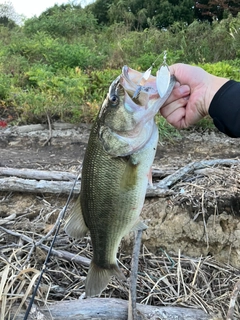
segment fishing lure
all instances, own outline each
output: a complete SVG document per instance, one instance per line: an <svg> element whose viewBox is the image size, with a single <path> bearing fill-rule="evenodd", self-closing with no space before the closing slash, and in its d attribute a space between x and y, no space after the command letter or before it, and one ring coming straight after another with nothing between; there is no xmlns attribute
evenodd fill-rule
<svg viewBox="0 0 240 320"><path fill-rule="evenodd" d="M163 63L162 64L159 68L156 75L156 82L157 90L161 98L162 97L163 97L167 90L169 86L170 80L170 72L168 66L166 62L167 56L167 51L164 51ZM147 88L143 87L151 75L152 69L158 59L159 59L160 55L153 63L150 68L145 71L139 81L137 85L137 88L135 92L134 91L133 99L138 99L139 95L142 90L146 90Z"/></svg>
<svg viewBox="0 0 240 320"><path fill-rule="evenodd" d="M143 75L140 80L138 84L137 83L137 88L135 92L134 91L133 99L138 99L140 93L142 89L143 91L144 85L149 78L151 74L151 72L153 65L143 73Z"/></svg>
<svg viewBox="0 0 240 320"><path fill-rule="evenodd" d="M162 65L160 67L157 72L156 77L156 84L158 92L161 98L164 96L167 91L168 88L170 83L170 77L171 77L170 73L169 68L166 62L167 55L167 51L164 51L164 56Z"/></svg>

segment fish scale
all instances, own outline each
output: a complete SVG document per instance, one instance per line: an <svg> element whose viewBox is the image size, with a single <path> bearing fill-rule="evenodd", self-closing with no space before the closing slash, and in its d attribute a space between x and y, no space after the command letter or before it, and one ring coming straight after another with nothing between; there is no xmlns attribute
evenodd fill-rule
<svg viewBox="0 0 240 320"><path fill-rule="evenodd" d="M126 279L118 266L116 257L121 238L132 230L146 229L146 225L138 219L143 206L151 168L155 156L158 140L158 130L153 118L157 109L156 103L162 104L165 100L159 97L155 90L156 86L154 77L150 77L148 86L153 86L152 93L140 92L138 100L131 103L131 92L135 92L137 83L127 79L128 74L124 68L122 75L115 80L110 87L108 95L102 106L91 131L88 144L84 158L81 181L81 192L72 213L66 222L65 229L68 234L75 238L81 238L90 230L93 252L93 256L86 280L85 289L87 296L96 296L106 287L112 276L116 276L119 280ZM143 75L131 68L129 75L133 74L136 80ZM174 85L173 80L167 94L169 95ZM136 112L140 112L142 116L135 116ZM133 118L126 121L126 117Z"/></svg>
<svg viewBox="0 0 240 320"><path fill-rule="evenodd" d="M125 173L126 167L129 162L129 157L114 158L108 155L104 150L97 136L96 130L93 128L92 136L89 140L90 142L83 166L82 177L82 190L80 200L82 206L90 214L85 216L85 222L88 228L92 230L91 235L93 245L97 242L97 248L93 252L101 251L103 255L111 249L106 249L106 245L112 247L112 241L106 242L105 239L100 243L98 237L102 232L106 233L108 238L114 238L118 232L121 239L127 233L126 229L126 225L130 225L137 219L142 206L142 201L139 204L139 198L142 199L145 194L146 187L141 183L141 188L137 187L143 178L143 174L139 172L138 177L135 182L135 188L132 186L122 186L122 179ZM145 176L151 168L146 165ZM129 214L129 211L136 212L136 217ZM94 196L91 202L89 198L90 193ZM145 177L144 184L147 185L147 177ZM132 208L140 208L137 210L132 210ZM115 260L110 263L116 263ZM124 183L128 184L129 180ZM89 158L91 161L87 163Z"/></svg>

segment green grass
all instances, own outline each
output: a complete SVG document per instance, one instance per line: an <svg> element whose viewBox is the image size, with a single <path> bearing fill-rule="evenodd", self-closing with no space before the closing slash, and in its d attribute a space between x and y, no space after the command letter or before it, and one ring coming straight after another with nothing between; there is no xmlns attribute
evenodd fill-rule
<svg viewBox="0 0 240 320"><path fill-rule="evenodd" d="M166 119L159 115L156 115L155 120L156 123L158 127L159 133L159 137L160 141L169 140L171 140L177 137L180 137L180 133L179 130L178 130L167 122Z"/></svg>

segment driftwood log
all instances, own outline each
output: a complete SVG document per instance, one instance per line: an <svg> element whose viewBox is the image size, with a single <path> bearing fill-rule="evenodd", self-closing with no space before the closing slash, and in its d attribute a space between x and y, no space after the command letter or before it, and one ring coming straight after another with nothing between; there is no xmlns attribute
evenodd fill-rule
<svg viewBox="0 0 240 320"><path fill-rule="evenodd" d="M5 178L1 178L0 181L0 191L20 192L41 193L64 194L69 194L72 188L73 184L73 182L65 181L54 181L26 179L19 178L13 177L9 177ZM79 194L80 190L80 183L78 180L73 191L74 194Z"/></svg>
<svg viewBox="0 0 240 320"><path fill-rule="evenodd" d="M20 192L41 193L64 194L69 194L72 188L74 180L76 177L75 175L67 172L46 171L40 170L26 169L4 168L0 167L0 176L3 176L0 179L0 191ZM157 196L166 195L172 192L162 188L158 188L154 185L148 188L146 196L150 197ZM73 190L73 194L79 194L80 192L81 182L77 180L75 186ZM154 177L160 177L165 176L163 172L159 170L153 170Z"/></svg>
<svg viewBox="0 0 240 320"><path fill-rule="evenodd" d="M55 172L38 170L26 169L4 168L0 167L0 185L0 191L42 193L65 194L69 194L72 188L74 180L76 176L73 174L65 172ZM156 196L161 197L174 193L169 188L184 177L185 175L200 169L218 165L235 165L239 163L239 160L231 159L216 159L214 160L206 160L198 162L193 162L178 170L166 176L158 183L153 183L153 186L149 186L146 193L146 197L154 197ZM74 188L73 193L78 195L80 192L81 182L77 181ZM163 177L164 175L161 170L154 170L153 176Z"/></svg>
<svg viewBox="0 0 240 320"><path fill-rule="evenodd" d="M76 175L72 173L67 172L55 171L40 170L28 169L22 169L12 168L0 167L0 176L11 176L23 178L27 179L44 180L68 181L71 181L75 179Z"/></svg>
<svg viewBox="0 0 240 320"><path fill-rule="evenodd" d="M68 319L75 320L127 320L128 316L128 301L111 298L89 298L85 299L82 299L70 301L62 301L52 305L39 309L33 308L28 320L38 319L49 320L64 320ZM137 304L138 320L158 320L162 319L167 320L218 320L212 317L201 310L179 307L159 307L141 304ZM20 313L14 319L17 320L22 320L24 316L24 313ZM14 309L12 314L14 315ZM9 318L13 319L13 317Z"/></svg>

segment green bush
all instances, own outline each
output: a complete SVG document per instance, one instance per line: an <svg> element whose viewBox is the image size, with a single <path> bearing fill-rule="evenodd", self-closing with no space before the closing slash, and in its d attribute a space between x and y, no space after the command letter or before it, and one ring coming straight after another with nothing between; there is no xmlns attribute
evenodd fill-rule
<svg viewBox="0 0 240 320"><path fill-rule="evenodd" d="M76 43L68 44L62 40L56 39L45 33L39 32L31 38L15 39L14 43L10 45L9 50L9 55L19 55L26 58L30 63L34 63L39 62L50 66L55 69L70 68L76 67L85 68L97 68L101 67L102 61L104 58L102 55L96 54L93 50L88 48L84 45L80 43Z"/></svg>
<svg viewBox="0 0 240 320"><path fill-rule="evenodd" d="M87 91L87 99L92 102L97 101L101 104L105 98L108 92L109 87L111 83L115 78L121 74L121 69L107 69L103 70L95 70L89 73L89 85Z"/></svg>
<svg viewBox="0 0 240 320"><path fill-rule="evenodd" d="M14 97L14 101L16 105L21 106L19 111L24 114L24 118L31 113L35 116L41 118L47 113L51 116L55 115L60 118L63 118L65 114L71 114L73 110L77 111L76 106L80 106L86 102L85 99L89 81L88 76L82 72L80 68L72 69L67 69L56 73L49 67L46 65L35 64L25 75L26 79L26 90L19 90Z"/></svg>
<svg viewBox="0 0 240 320"><path fill-rule="evenodd" d="M11 91L12 80L10 76L9 75L1 74L0 72L0 100L3 100L8 99Z"/></svg>
<svg viewBox="0 0 240 320"><path fill-rule="evenodd" d="M240 76L239 67L238 67L231 65L227 62L223 62L225 61L221 62L218 62L213 64L207 63L203 64L199 64L197 65L203 68L203 69L212 74L221 77L223 77L236 80L236 81L240 81Z"/></svg>
<svg viewBox="0 0 240 320"><path fill-rule="evenodd" d="M74 122L85 121L92 121L95 117L101 105L107 94L110 83L120 74L121 70L90 71L87 73L83 71L78 67L71 69L70 68L56 71L47 65L36 64L31 67L29 71L25 73L26 83L26 89L22 90L19 88L12 92L12 101L17 107L19 114L21 114L22 122L33 122L46 120L46 113L51 117Z"/></svg>

